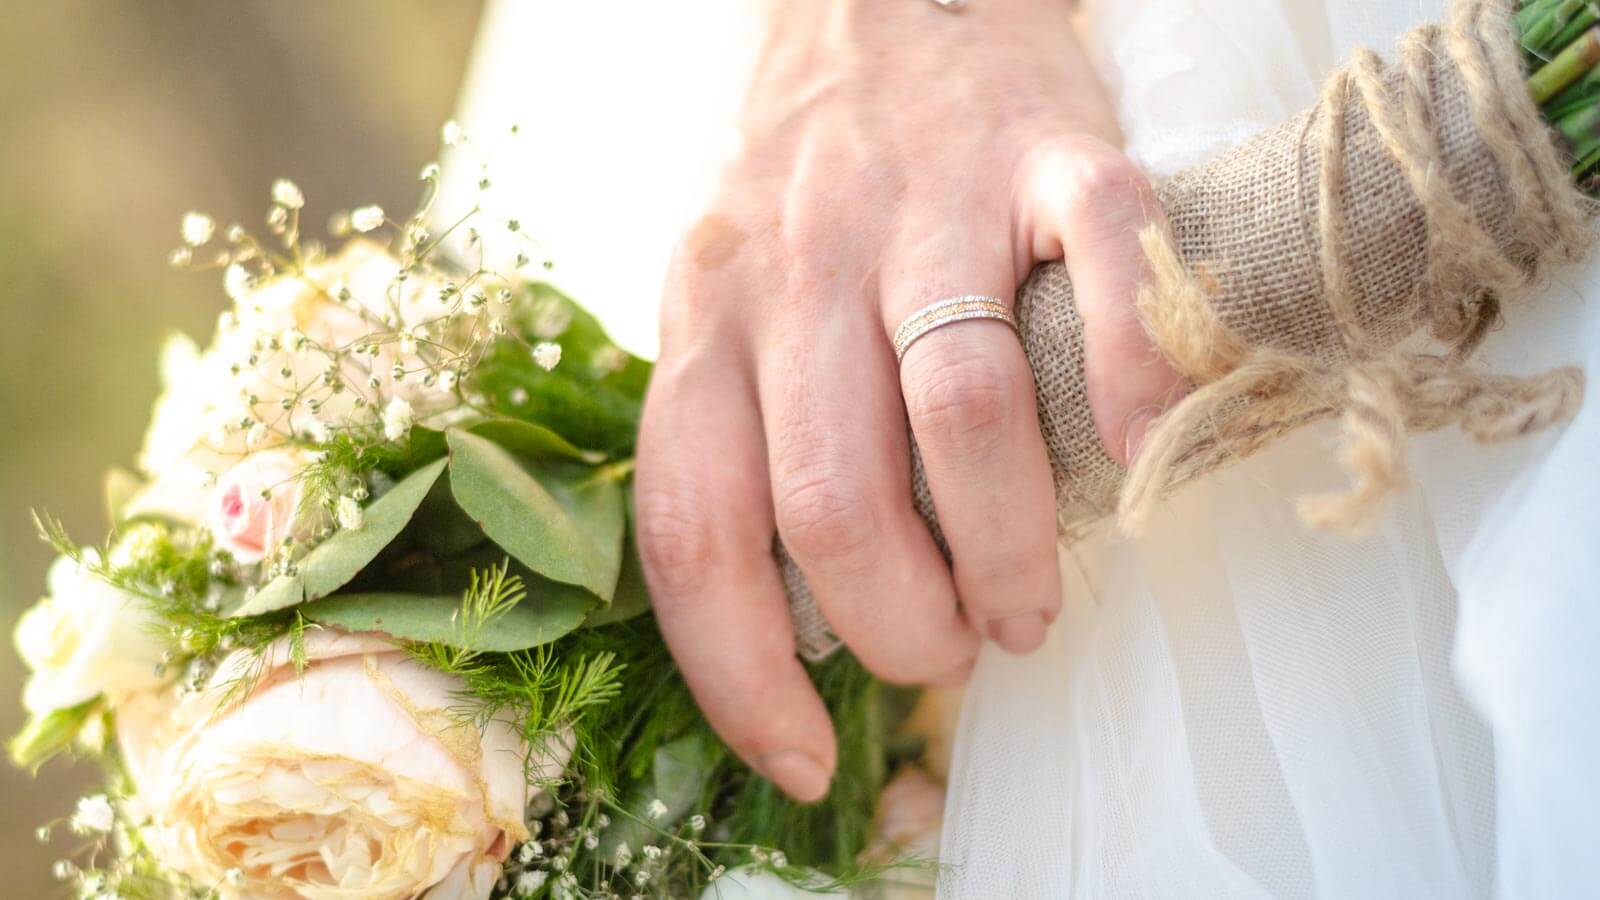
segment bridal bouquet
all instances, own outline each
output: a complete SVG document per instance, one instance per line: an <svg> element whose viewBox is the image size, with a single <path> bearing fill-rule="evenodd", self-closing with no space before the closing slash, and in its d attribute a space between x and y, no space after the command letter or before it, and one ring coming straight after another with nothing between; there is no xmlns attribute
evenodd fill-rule
<svg viewBox="0 0 1600 900"><path fill-rule="evenodd" d="M9 749L25 768L73 747L104 764L105 789L81 801L69 827L88 842L55 870L84 897L416 898L693 897L731 866L763 868L816 889L868 875L857 863L889 765L908 754L889 740L905 702L843 655L813 670L841 731L841 762L830 798L809 808L792 804L730 756L700 716L658 636L629 532L631 449L650 365L616 347L583 309L537 278L536 249L513 220L492 225L523 250L503 272L485 264L485 214L477 211L434 233L428 206L398 222L373 205L333 216L334 250L301 237L305 198L292 182L274 184L266 240L194 213L183 219L176 266L219 272L229 302L207 347L174 335L161 354L164 383L135 471L114 470L106 482L113 529L103 546L83 546L45 516L39 530L61 555L48 574L48 593L17 625L16 646L32 672L23 695L31 719ZM431 199L440 173L432 164L421 175Z"/></svg>

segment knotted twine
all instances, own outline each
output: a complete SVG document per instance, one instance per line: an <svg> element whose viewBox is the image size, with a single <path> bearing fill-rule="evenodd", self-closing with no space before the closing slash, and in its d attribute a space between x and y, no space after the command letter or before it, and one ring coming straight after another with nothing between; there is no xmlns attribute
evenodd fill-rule
<svg viewBox="0 0 1600 900"><path fill-rule="evenodd" d="M1210 161L1180 173L1157 189L1168 223L1140 235L1150 271L1137 303L1153 341L1194 390L1153 422L1130 471L1104 454L1091 417L1083 369L1083 332L1063 265L1039 266L1017 294L1019 333L1034 372L1041 429L1051 458L1061 534L1069 541L1112 513L1126 533L1138 532L1165 493L1311 422L1340 416L1345 441L1339 458L1353 481L1347 491L1299 500L1299 514L1310 525L1357 533L1375 522L1388 496L1408 485L1406 434L1455 424L1480 442L1505 441L1568 419L1582 401L1583 373L1568 367L1529 377L1501 376L1471 368L1465 361L1499 319L1502 301L1526 295L1552 266L1578 261L1590 247L1592 205L1572 182L1567 164L1528 93L1507 0L1461 0L1446 25L1426 24L1404 36L1393 64L1364 48L1329 79L1313 108ZM802 655L821 659L837 645L798 569L777 545ZM922 467L913 442L913 500L943 547Z"/></svg>

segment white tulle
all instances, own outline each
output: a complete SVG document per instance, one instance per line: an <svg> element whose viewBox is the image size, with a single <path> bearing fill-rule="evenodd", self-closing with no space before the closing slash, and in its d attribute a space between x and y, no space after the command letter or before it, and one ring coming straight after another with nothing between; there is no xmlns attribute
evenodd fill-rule
<svg viewBox="0 0 1600 900"><path fill-rule="evenodd" d="M1414 441L1415 489L1400 497L1377 534L1358 542L1305 531L1293 517L1293 498L1342 484L1330 428L1314 429L1178 493L1138 541L1103 535L1062 554L1068 605L1043 652L1019 660L992 649L980 659L961 723L946 824L942 894L949 898L1168 897L1600 897L1600 474L1600 399L1563 430L1506 446L1481 447L1453 432ZM480 132L519 116L548 137L514 176L518 212L551 236L561 276L639 349L652 349L656 294L675 233L712 177L753 51L756 9L737 0L689 4L495 4L487 21L464 114ZM1311 103L1325 70L1360 43L1386 50L1406 27L1443 13L1442 0L1105 0L1086 9L1085 28L1118 99L1131 154L1157 177L1202 159ZM1489 338L1481 362L1511 372L1575 362L1600 379L1600 265L1562 273L1546 291L1507 310L1507 326ZM621 15L650 27L608 28Z"/></svg>

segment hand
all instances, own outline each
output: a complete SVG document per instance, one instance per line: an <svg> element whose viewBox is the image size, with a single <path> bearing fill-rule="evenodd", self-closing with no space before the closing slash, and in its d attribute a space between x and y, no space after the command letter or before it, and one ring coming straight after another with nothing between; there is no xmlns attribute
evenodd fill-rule
<svg viewBox="0 0 1600 900"><path fill-rule="evenodd" d="M744 152L726 172L717 199L679 246L663 302L662 351L643 416L636 495L640 546L663 632L710 723L749 764L800 800L824 795L837 757L830 722L800 663L771 545L774 528L801 567L826 618L867 668L891 682L946 684L964 681L983 635L1020 654L1038 648L1060 607L1051 471L1038 427L1031 374L1016 335L1001 322L972 320L938 329L913 345L898 369L888 337L908 314L936 300L969 293L1009 298L1037 261L1066 257L1086 331L1087 377L1096 426L1109 453L1124 462L1142 434L1144 418L1179 382L1148 343L1132 304L1142 262L1136 233L1157 211L1147 181L1121 153L1113 113L1069 26L1067 0L977 0L957 15L918 0L798 0L779 9L746 107ZM910 502L908 415L954 561L948 567Z"/></svg>

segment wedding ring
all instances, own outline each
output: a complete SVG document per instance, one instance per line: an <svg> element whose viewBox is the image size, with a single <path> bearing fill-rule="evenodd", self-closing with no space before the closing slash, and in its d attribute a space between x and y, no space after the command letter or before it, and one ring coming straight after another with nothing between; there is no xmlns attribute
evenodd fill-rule
<svg viewBox="0 0 1600 900"><path fill-rule="evenodd" d="M936 329L952 323L976 319L990 319L1004 322L1016 331L1017 323L1007 304L998 298L981 295L966 295L935 302L918 310L906 318L895 332L893 340L897 361L902 360L909 347L922 337Z"/></svg>

